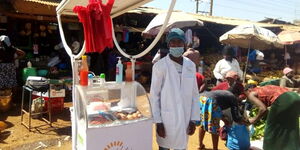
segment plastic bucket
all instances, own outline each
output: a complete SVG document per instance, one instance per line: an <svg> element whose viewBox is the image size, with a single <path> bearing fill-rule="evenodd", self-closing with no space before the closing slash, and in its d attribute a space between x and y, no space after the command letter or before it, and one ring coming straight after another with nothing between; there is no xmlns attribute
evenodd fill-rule
<svg viewBox="0 0 300 150"><path fill-rule="evenodd" d="M23 81L26 81L29 75L30 76L36 76L37 74L37 72L35 68L24 68L23 71L23 78L22 76Z"/></svg>
<svg viewBox="0 0 300 150"><path fill-rule="evenodd" d="M37 73L38 76L46 77L48 73L48 70L42 69L40 70L38 70Z"/></svg>
<svg viewBox="0 0 300 150"><path fill-rule="evenodd" d="M1 112L5 112L9 110L11 106L12 93L8 94L10 95L4 96L0 96L0 110Z"/></svg>

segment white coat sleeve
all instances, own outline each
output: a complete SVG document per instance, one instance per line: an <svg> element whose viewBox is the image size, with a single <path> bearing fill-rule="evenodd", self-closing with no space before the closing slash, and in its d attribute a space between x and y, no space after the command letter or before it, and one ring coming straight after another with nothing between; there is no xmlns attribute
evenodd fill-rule
<svg viewBox="0 0 300 150"><path fill-rule="evenodd" d="M155 64L159 59L160 61L160 53L157 52L154 57L152 61L152 64Z"/></svg>
<svg viewBox="0 0 300 150"><path fill-rule="evenodd" d="M218 61L213 71L213 73L216 79L223 79L223 77L221 73L220 66L221 68L221 61Z"/></svg>
<svg viewBox="0 0 300 150"><path fill-rule="evenodd" d="M162 66L157 66L162 64L157 64L154 64L152 71L152 76L150 92L150 101L153 118L154 123L162 123L161 112L161 92L164 81L164 74L162 69L159 68Z"/></svg>
<svg viewBox="0 0 300 150"><path fill-rule="evenodd" d="M190 120L193 121L200 121L200 112L199 97L199 92L197 84L196 76L194 77L193 92L193 98L192 105L191 116Z"/></svg>
<svg viewBox="0 0 300 150"><path fill-rule="evenodd" d="M236 67L238 71L238 74L241 80L243 79L243 72L240 68L239 62L236 60L235 59L236 63Z"/></svg>

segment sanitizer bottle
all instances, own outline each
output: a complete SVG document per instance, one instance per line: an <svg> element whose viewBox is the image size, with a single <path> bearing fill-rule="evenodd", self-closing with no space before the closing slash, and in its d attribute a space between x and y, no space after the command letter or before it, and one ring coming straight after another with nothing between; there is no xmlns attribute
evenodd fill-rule
<svg viewBox="0 0 300 150"><path fill-rule="evenodd" d="M122 83L123 79L123 65L121 61L121 57L118 57L118 59L119 59L117 64L116 67L116 83Z"/></svg>

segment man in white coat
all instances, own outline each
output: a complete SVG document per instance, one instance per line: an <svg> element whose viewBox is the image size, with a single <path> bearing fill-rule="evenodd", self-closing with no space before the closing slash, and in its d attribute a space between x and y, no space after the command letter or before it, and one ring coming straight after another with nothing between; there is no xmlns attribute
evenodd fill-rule
<svg viewBox="0 0 300 150"><path fill-rule="evenodd" d="M227 72L232 71L237 72L240 78L244 77L243 76L243 72L240 68L239 62L234 58L235 53L234 51L234 47L230 46L225 46L223 49L223 56L224 58L218 61L214 68L213 73L216 79L217 79L217 83L216 84L223 82L225 80L225 76Z"/></svg>
<svg viewBox="0 0 300 150"><path fill-rule="evenodd" d="M184 32L180 29L174 27L169 33L167 37L167 41L169 49L169 54L155 63L153 67L151 88L150 91L150 99L154 123L156 124L157 142L159 146L159 150L167 150L171 149L178 150L182 150L186 149L189 135L195 134L195 121L200 120L200 110L198 101L199 97L198 89L196 79L196 68L194 63L190 59L183 57L185 38Z"/></svg>

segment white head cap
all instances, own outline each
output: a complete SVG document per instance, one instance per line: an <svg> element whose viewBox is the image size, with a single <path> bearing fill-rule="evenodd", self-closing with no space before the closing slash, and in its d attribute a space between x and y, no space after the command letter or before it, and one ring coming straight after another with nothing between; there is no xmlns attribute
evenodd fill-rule
<svg viewBox="0 0 300 150"><path fill-rule="evenodd" d="M11 43L9 37L5 35L1 35L0 37L0 41L5 43L7 46L11 46Z"/></svg>

